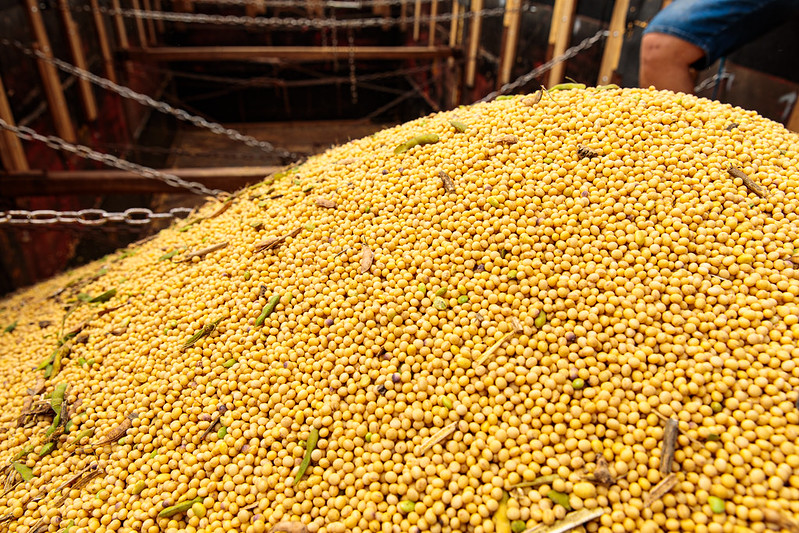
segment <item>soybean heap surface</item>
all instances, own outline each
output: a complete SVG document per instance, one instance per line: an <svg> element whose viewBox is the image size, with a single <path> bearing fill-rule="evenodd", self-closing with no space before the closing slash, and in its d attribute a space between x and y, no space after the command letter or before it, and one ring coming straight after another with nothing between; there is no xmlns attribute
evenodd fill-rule
<svg viewBox="0 0 799 533"><path fill-rule="evenodd" d="M225 207L210 201L192 221L179 222L150 240L16 294L0 302L0 484L0 530L12 532L77 531L270 531L353 532L515 532L605 510L582 526L588 531L795 531L799 508L799 464L798 271L797 135L751 112L691 96L648 90L584 89L520 96L436 114L342 145L236 195Z"/></svg>

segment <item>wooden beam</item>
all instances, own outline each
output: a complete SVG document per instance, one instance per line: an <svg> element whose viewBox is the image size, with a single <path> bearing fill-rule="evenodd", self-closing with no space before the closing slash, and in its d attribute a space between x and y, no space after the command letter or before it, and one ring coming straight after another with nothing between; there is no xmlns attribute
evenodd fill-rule
<svg viewBox="0 0 799 533"><path fill-rule="evenodd" d="M213 46L207 47L196 46L192 47L176 47L132 48L128 51L128 58L140 61L152 61L156 62L173 61L191 62L236 61L249 61L280 60L300 62L328 61L332 59L347 59L350 51L347 47L317 46ZM355 46L352 52L356 59L398 60L413 59L431 59L448 57L456 55L457 51L447 46Z"/></svg>
<svg viewBox="0 0 799 533"><path fill-rule="evenodd" d="M553 51L553 57L558 57L564 53L568 45L571 38L573 24L576 8L576 0L556 0L556 10L558 10L558 19L553 21L553 24L557 24L557 31ZM548 87L556 85L562 80L565 69L565 62L561 62L556 65L550 70L548 81ZM557 4L562 3L559 11Z"/></svg>
<svg viewBox="0 0 799 533"><path fill-rule="evenodd" d="M4 169L14 172L25 171L29 169L24 149L20 140L13 132L6 130L2 130L0 137L0 156ZM10 125L14 126L15 122L10 105L8 101L4 86L0 77L0 118Z"/></svg>
<svg viewBox="0 0 799 533"><path fill-rule="evenodd" d="M104 73L106 78L115 83L117 82L116 74L113 62L113 58L103 15L100 11L98 0L90 0L90 4L92 8L92 13L99 46L103 64Z"/></svg>
<svg viewBox="0 0 799 533"><path fill-rule="evenodd" d="M438 12L438 0L431 0L431 9L429 29L429 39L428 43L431 48L435 45L436 24L436 19Z"/></svg>
<svg viewBox="0 0 799 533"><path fill-rule="evenodd" d="M475 83L476 69L476 65L479 48L479 44L481 32L481 12L483 8L483 0L471 0L471 10L472 16L470 26L470 34L469 38L467 59L465 79L465 83L467 87L473 87Z"/></svg>
<svg viewBox="0 0 799 533"><path fill-rule="evenodd" d="M135 16L135 21L138 38L139 45L142 47L147 47L148 45L147 39L145 31L143 19L141 17L138 13L141 9L140 10L140 5L138 0L131 0L132 9L137 13Z"/></svg>
<svg viewBox="0 0 799 533"><path fill-rule="evenodd" d="M414 41L418 41L420 38L421 16L421 11L422 5L421 0L415 0L414 13L413 38Z"/></svg>
<svg viewBox="0 0 799 533"><path fill-rule="evenodd" d="M126 50L130 47L124 20L122 16L119 12L121 8L120 0L112 0L112 7L116 12L114 19L119 47L122 50Z"/></svg>
<svg viewBox="0 0 799 533"><path fill-rule="evenodd" d="M0 174L4 197L97 194L171 193L178 194L192 194L187 189L171 187L160 181L124 171L102 169L97 170L63 171L31 171ZM188 168L163 170L186 180L198 182L210 188L228 191L234 191L261 180L285 167L262 166L256 167Z"/></svg>
<svg viewBox="0 0 799 533"><path fill-rule="evenodd" d="M550 27L547 50L545 58L548 62L553 56L553 52L558 30L558 26L557 22L560 18L560 12L563 6L563 1L556 0L552 10L552 14L550 23Z"/></svg>
<svg viewBox="0 0 799 533"><path fill-rule="evenodd" d="M521 18L521 0L507 0L503 23L502 48L500 60L499 74L497 82L497 89L510 81L510 76L515 59L518 42L519 29Z"/></svg>
<svg viewBox="0 0 799 533"><path fill-rule="evenodd" d="M58 0L58 5L68 44L74 65L83 70L88 70L86 59L80 38L78 34L78 28L72 16L68 0ZM77 80L79 94L85 117L87 121L92 122L96 120L98 112L96 100L91 83L87 80L79 77Z"/></svg>
<svg viewBox="0 0 799 533"><path fill-rule="evenodd" d="M618 66L622 48L626 19L629 7L629 0L616 0L612 13L609 28L610 34L606 40L600 67L597 85L603 85L609 84L613 73Z"/></svg>
<svg viewBox="0 0 799 533"><path fill-rule="evenodd" d="M147 33L147 37L148 45L153 46L157 41L156 37L155 22L151 17L146 20ZM152 5L150 0L142 0L142 6L144 11L148 12L152 11Z"/></svg>
<svg viewBox="0 0 799 533"><path fill-rule="evenodd" d="M75 142L76 138L75 132L62 89L60 80L55 66L42 59L37 59L38 67L46 96L57 134L67 142ZM52 58L52 51L42 16L36 0L25 0L26 9L35 41L33 48L41 52L46 58Z"/></svg>

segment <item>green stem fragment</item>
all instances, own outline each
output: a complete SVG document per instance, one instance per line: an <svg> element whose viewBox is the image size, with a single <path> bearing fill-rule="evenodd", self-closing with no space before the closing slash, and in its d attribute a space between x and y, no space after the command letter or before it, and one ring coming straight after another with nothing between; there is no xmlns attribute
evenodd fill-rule
<svg viewBox="0 0 799 533"><path fill-rule="evenodd" d="M561 83L563 84L558 84L548 89L549 92L563 90L581 89L585 89L587 85L580 83Z"/></svg>
<svg viewBox="0 0 799 533"><path fill-rule="evenodd" d="M54 412L59 416L62 414L62 408L67 385L66 383L61 383L56 386L53 392L51 399L51 405Z"/></svg>
<svg viewBox="0 0 799 533"><path fill-rule="evenodd" d="M187 340L181 348L182 351L192 346L201 339L208 335L215 330L216 327L222 319L221 317L213 322L204 326Z"/></svg>
<svg viewBox="0 0 799 533"><path fill-rule="evenodd" d="M70 520L69 522L63 530L62 533L71 533L71 530L75 527L74 520Z"/></svg>
<svg viewBox="0 0 799 533"><path fill-rule="evenodd" d="M175 505L166 508L157 514L159 518L168 518L177 514L182 513L187 511L196 503L201 503L203 499L202 497L198 497L193 499L180 502Z"/></svg>
<svg viewBox="0 0 799 533"><path fill-rule="evenodd" d="M461 121L454 119L450 120L449 119L449 123L457 132L461 133L465 132L467 128L466 124Z"/></svg>
<svg viewBox="0 0 799 533"><path fill-rule="evenodd" d="M394 151L395 154L400 154L405 152L416 146L430 144L438 142L439 138L437 134L421 134L397 146Z"/></svg>
<svg viewBox="0 0 799 533"><path fill-rule="evenodd" d="M572 510L569 500L569 496L567 494L553 490L551 490L547 493L547 497L551 499L554 503L562 506L568 511Z"/></svg>
<svg viewBox="0 0 799 533"><path fill-rule="evenodd" d="M35 447L35 444L31 443L24 447L12 458L12 462L21 459L33 451Z"/></svg>
<svg viewBox="0 0 799 533"><path fill-rule="evenodd" d="M107 302L117 294L117 290L115 288L106 291L99 295L90 299L87 303L100 303Z"/></svg>
<svg viewBox="0 0 799 533"><path fill-rule="evenodd" d="M4 328L4 333L9 333L13 332L16 328L18 323L18 321L16 321Z"/></svg>
<svg viewBox="0 0 799 533"><path fill-rule="evenodd" d="M495 101L510 100L514 98L516 96L514 95L500 95L495 98Z"/></svg>
<svg viewBox="0 0 799 533"><path fill-rule="evenodd" d="M160 257L159 257L158 261L160 262L165 261L170 259L179 253L180 251L179 249L175 249L171 251L166 253Z"/></svg>
<svg viewBox="0 0 799 533"><path fill-rule="evenodd" d="M44 457L48 455L54 451L56 446L56 442L46 442L42 447L39 452L39 457Z"/></svg>
<svg viewBox="0 0 799 533"><path fill-rule="evenodd" d="M616 84L610 84L606 85L603 85L595 87L597 91L601 91L619 89L621 88Z"/></svg>
<svg viewBox="0 0 799 533"><path fill-rule="evenodd" d="M22 477L23 481L28 482L32 480L34 476L31 468L24 464L17 462L13 462L12 464L14 468L19 474Z"/></svg>
<svg viewBox="0 0 799 533"><path fill-rule="evenodd" d="M307 441L305 454L299 469L294 478L294 486L296 486L302 478L310 464L312 453L316 447L319 437L319 430L316 428L311 428Z"/></svg>
<svg viewBox="0 0 799 533"><path fill-rule="evenodd" d="M267 317L274 311L280 299L280 294L274 294L267 303L258 317L255 324L257 326L261 326L264 322Z"/></svg>

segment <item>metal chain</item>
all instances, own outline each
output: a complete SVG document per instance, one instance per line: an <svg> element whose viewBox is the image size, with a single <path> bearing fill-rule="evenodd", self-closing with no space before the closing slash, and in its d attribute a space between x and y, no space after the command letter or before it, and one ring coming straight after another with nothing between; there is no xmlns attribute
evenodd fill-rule
<svg viewBox="0 0 799 533"><path fill-rule="evenodd" d="M503 7L487 9L476 12L466 12L456 15L449 13L432 16L424 16L417 19L413 17L381 18L376 17L353 20L355 19L344 20L332 18L322 19L271 17L260 17L177 13L131 9L119 9L100 7L96 9L91 6L77 6L74 10L87 12L98 11L106 15L174 22L226 25L237 25L304 30L311 28L319 29L324 28L365 28L406 24L418 20L422 22L447 22L455 18L462 19L468 19L479 15L483 17L504 16L507 11Z"/></svg>
<svg viewBox="0 0 799 533"><path fill-rule="evenodd" d="M299 159L299 155L281 148L277 148L269 142L259 140L217 123L212 122L181 109L176 108L165 102L156 100L148 96L119 85L110 80L96 75L57 58L47 56L39 50L29 49L19 41L0 37L0 44L16 48L24 54L54 65L63 71L95 84L102 88L112 91L125 98L131 99L139 103L175 117L199 127L204 128L235 141L241 142L248 146L260 149L265 152L277 154L281 158L294 160Z"/></svg>
<svg viewBox="0 0 799 533"><path fill-rule="evenodd" d="M375 6L392 6L399 5L409 0L329 0L323 3L323 7L349 9L358 9ZM221 5L229 5L244 6L257 4L260 0L195 0L195 3L203 3ZM303 8L308 6L306 0L269 0L269 7L296 7ZM422 3L430 3L437 0L418 0Z"/></svg>
<svg viewBox="0 0 799 533"><path fill-rule="evenodd" d="M0 225L24 225L33 226L67 224L78 224L84 226L101 226L109 222L116 223L123 223L136 226L144 225L160 220L184 218L192 212L192 208L182 207L175 207L166 212L154 212L146 208L131 208L121 212L108 212L101 209L85 209L77 211L32 210L16 210L0 211Z"/></svg>
<svg viewBox="0 0 799 533"><path fill-rule="evenodd" d="M514 81L504 85L497 90L490 93L475 103L480 103L492 100L498 96L515 89L526 84L531 80L550 70L556 65L574 57L582 51L591 47L602 39L608 36L610 32L607 30L600 30L592 36L583 40L578 44L568 49L561 55L552 59L529 72L521 76Z"/></svg>
<svg viewBox="0 0 799 533"><path fill-rule="evenodd" d="M101 153L83 145L72 144L56 136L44 136L25 126L13 126L0 117L0 129L8 130L24 140L34 140L42 142L54 149L71 153L80 157L100 162L106 165L141 175L145 177L159 180L173 187L186 189L198 195L217 197L226 194L224 191L206 188L203 184L184 180L175 175L167 173L121 159L109 154Z"/></svg>
<svg viewBox="0 0 799 533"><path fill-rule="evenodd" d="M349 57L348 55L350 89L351 97L351 101L353 104L357 104L358 100L356 71L354 49L354 38L353 31L350 27L348 30Z"/></svg>

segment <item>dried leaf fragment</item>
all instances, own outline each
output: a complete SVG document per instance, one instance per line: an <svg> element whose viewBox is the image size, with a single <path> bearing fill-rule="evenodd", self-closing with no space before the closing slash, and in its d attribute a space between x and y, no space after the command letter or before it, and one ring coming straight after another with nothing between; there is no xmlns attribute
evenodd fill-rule
<svg viewBox="0 0 799 533"><path fill-rule="evenodd" d="M565 533L595 519L600 517L607 513L607 510L601 508L590 510L584 508L570 513L569 513L561 520L557 521L550 526L542 525L526 530L522 533Z"/></svg>
<svg viewBox="0 0 799 533"><path fill-rule="evenodd" d="M606 459L600 455L597 460L595 469L591 477L594 481L604 485L612 485L615 481L609 469L609 465Z"/></svg>
<svg viewBox="0 0 799 533"><path fill-rule="evenodd" d="M374 257L374 254L370 247L364 244L361 258L360 262L359 273L363 274L369 271L372 265Z"/></svg>
<svg viewBox="0 0 799 533"><path fill-rule="evenodd" d="M755 194L760 197L767 197L767 191L760 185L755 182L740 169L736 167L731 167L727 169L729 174L732 178L738 178L742 180L747 189Z"/></svg>
<svg viewBox="0 0 799 533"><path fill-rule="evenodd" d="M661 498L675 487L678 482L676 473L672 472L664 478L649 492L644 501L644 506L649 507L654 502Z"/></svg>
<svg viewBox="0 0 799 533"><path fill-rule="evenodd" d="M526 105L531 107L539 103L542 97L542 92L543 91L539 90L534 93L525 97L521 102Z"/></svg>
<svg viewBox="0 0 799 533"><path fill-rule="evenodd" d="M130 417L126 417L122 422L111 429L102 439L95 443L88 445L92 447L98 447L113 443L121 439L132 426L132 421Z"/></svg>
<svg viewBox="0 0 799 533"><path fill-rule="evenodd" d="M315 202L318 207L334 209L337 207L337 203L333 200L328 198L318 197Z"/></svg>
<svg viewBox="0 0 799 533"><path fill-rule="evenodd" d="M201 339L213 332L218 324L222 319L220 318L204 326L191 337L187 340L181 348L182 351L192 346Z"/></svg>
<svg viewBox="0 0 799 533"><path fill-rule="evenodd" d="M208 254L222 249L228 246L228 242L224 241L194 252L189 253L178 259L174 259L173 262L176 263L186 262L196 257L201 258Z"/></svg>
<svg viewBox="0 0 799 533"><path fill-rule="evenodd" d="M581 158L591 158L598 157L599 153L587 147L583 146L578 146L577 154Z"/></svg>
<svg viewBox="0 0 799 533"><path fill-rule="evenodd" d="M678 423L677 419L669 418L666 422L663 437L663 443L661 452L660 465L659 470L662 476L671 473L677 437L679 432Z"/></svg>
<svg viewBox="0 0 799 533"><path fill-rule="evenodd" d="M779 529L784 529L792 533L799 533L799 522L794 518L789 516L782 511L769 508L763 509L764 522L778 526Z"/></svg>
<svg viewBox="0 0 799 533"><path fill-rule="evenodd" d="M302 231L302 227L299 227L282 236L276 237L268 237L262 240L255 244L255 251L264 251L273 249L281 245L284 241L290 237L293 237L297 235Z"/></svg>
<svg viewBox="0 0 799 533"><path fill-rule="evenodd" d="M513 336L523 333L523 328L520 322L514 316L511 320L512 329L490 347L476 362L474 366L479 366L484 364L501 346L503 344Z"/></svg>
<svg viewBox="0 0 799 533"><path fill-rule="evenodd" d="M449 193L455 192L455 186L453 181L451 177L444 170L439 171L439 175L442 181L445 191Z"/></svg>
<svg viewBox="0 0 799 533"><path fill-rule="evenodd" d="M459 423L457 420L440 429L428 438L420 447L418 453L419 456L423 455L437 444L441 443L448 439L456 430Z"/></svg>
<svg viewBox="0 0 799 533"><path fill-rule="evenodd" d="M272 527L269 533L307 533L307 527L302 522L290 521L284 521L279 523Z"/></svg>
<svg viewBox="0 0 799 533"><path fill-rule="evenodd" d="M496 138L495 142L499 144L510 145L518 143L518 138L516 135L508 134L507 135L503 135Z"/></svg>

